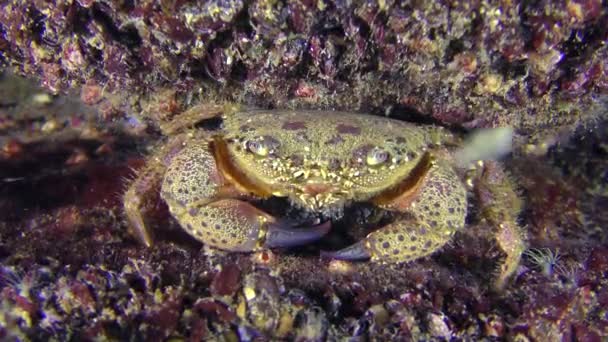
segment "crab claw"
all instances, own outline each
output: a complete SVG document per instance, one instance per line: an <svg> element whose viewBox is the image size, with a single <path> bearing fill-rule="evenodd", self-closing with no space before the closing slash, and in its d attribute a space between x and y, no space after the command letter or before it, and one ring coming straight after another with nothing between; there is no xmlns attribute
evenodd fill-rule
<svg viewBox="0 0 608 342"><path fill-rule="evenodd" d="M322 251L320 255L324 258L341 260L354 261L364 260L371 259L372 255L365 245L365 241L359 241L359 242L337 251Z"/></svg>
<svg viewBox="0 0 608 342"><path fill-rule="evenodd" d="M331 227L330 221L308 228L303 228L293 229L291 225L287 224L274 223L269 225L266 235L264 246L269 248L286 247L291 247L303 245L313 242L321 238L328 233Z"/></svg>

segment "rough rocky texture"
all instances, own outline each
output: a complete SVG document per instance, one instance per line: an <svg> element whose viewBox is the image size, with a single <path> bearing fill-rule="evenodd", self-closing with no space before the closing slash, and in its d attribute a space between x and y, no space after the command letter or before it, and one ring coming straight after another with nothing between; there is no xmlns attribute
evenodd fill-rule
<svg viewBox="0 0 608 342"><path fill-rule="evenodd" d="M351 337L357 340L432 339L541 339L598 341L607 334L606 308L608 304L608 256L605 212L606 188L608 125L603 120L591 134L582 130L544 154L517 155L504 162L511 174L488 168L482 182L503 182L506 177L520 186L525 212L515 220L529 232L529 250L513 277L497 291L494 285L499 263L509 252L496 244L492 219L486 221L478 210L492 210L486 196L478 195L467 221L467 228L456 235L453 243L431 257L399 266L321 260L318 255L324 244L290 251L277 250L251 254L229 254L206 248L182 232L160 201L150 217L157 239L154 248L145 248L129 234L120 204L121 193L134 168L142 166L142 151L151 144L148 134L122 125L112 128L96 120L100 111L61 97L46 97L14 79L4 76L1 85L9 84L0 109L3 126L0 140L0 337L4 340L132 339L143 340L222 338L230 340L275 339L314 341ZM376 224L373 211L363 206L350 209L344 221L334 223L337 229L371 230Z"/></svg>
<svg viewBox="0 0 608 342"><path fill-rule="evenodd" d="M509 125L524 133L536 133L571 126L580 120L596 117L598 112L589 109L597 98L605 97L608 89L608 12L600 0L537 1L496 1L427 2L299 0L286 2L265 0L253 1L121 1L67 0L40 1L4 0L0 3L0 60L24 74L38 77L45 86L53 91L70 91L83 87L84 102L103 103L105 117L136 114L145 118L178 112L201 100L228 100L263 107L310 107L386 113L418 118L425 117L442 123L474 127ZM163 103L167 108L148 107L148 101Z"/></svg>
<svg viewBox="0 0 608 342"><path fill-rule="evenodd" d="M607 61L607 9L600 1L457 3L330 2L216 1L203 6L194 1L0 1L0 62L21 73L37 77L48 90L79 94L81 101L45 95L16 80L2 76L0 105L0 340L83 340L100 338L145 340L218 338L312 340L346 337L362 340L431 339L598 340L607 335L608 279L608 243L606 207L608 195L606 187L608 126L606 119ZM483 196L471 208L466 230L456 235L452 244L432 257L399 267L329 262L318 258L319 247L254 254L224 254L206 248L182 233L159 202L152 219L158 240L155 248L145 249L128 234L119 200L125 184L158 137L149 122L165 121L199 101L227 100L259 107L304 107L364 111L469 128L511 124L529 144L504 162L509 174L487 174L485 180L510 180L519 186L524 213L511 219L529 231L529 248L516 274L498 293L493 286L497 264L508 252L493 239L491 220L482 220ZM353 208L346 221L335 225L364 231L374 225L374 212L365 206Z"/></svg>

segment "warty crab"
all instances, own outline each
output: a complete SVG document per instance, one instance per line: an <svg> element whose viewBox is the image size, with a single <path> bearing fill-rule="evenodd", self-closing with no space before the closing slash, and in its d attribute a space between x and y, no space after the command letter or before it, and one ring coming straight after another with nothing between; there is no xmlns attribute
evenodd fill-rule
<svg viewBox="0 0 608 342"><path fill-rule="evenodd" d="M451 161L449 152L442 146L442 139L448 136L441 128L416 125L377 116L328 111L290 111L244 110L229 106L205 105L194 108L162 128L169 133L184 131L169 139L167 144L151 157L145 169L138 175L124 196L125 211L131 226L143 244L151 245L152 240L145 223L144 215L151 192L160 190L160 196L167 204L172 215L190 235L207 245L227 251L248 252L266 248L287 247L309 243L321 238L330 228L329 222L306 228L296 228L294 222L273 217L250 203L251 199L285 197L302 209L329 217L340 214L344 207L354 202L367 202L396 213L396 220L370 233L362 240L344 249L323 253L326 257L345 260L369 259L380 262L405 262L431 254L449 242L454 233L464 226L467 207L467 196L465 188ZM222 127L215 131L189 129L195 122L221 116Z"/></svg>

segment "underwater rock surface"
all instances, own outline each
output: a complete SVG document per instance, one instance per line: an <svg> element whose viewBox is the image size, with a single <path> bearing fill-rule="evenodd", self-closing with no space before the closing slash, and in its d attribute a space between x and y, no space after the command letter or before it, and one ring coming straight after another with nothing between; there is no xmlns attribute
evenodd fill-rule
<svg viewBox="0 0 608 342"><path fill-rule="evenodd" d="M104 106L104 117L117 117L134 112L142 119L180 112L201 100L225 100L261 107L307 107L394 114L407 108L408 117L428 119L472 128L509 126L530 134L545 130L554 131L597 116L597 111L590 110L598 96L606 96L608 81L607 8L600 0L519 2L465 1L461 2L329 1L175 1L148 0L144 1L67 0L39 1L5 0L0 5L0 62L23 74L39 78L45 87L55 92L82 89L83 101ZM164 113L149 103L167 104Z"/></svg>
<svg viewBox="0 0 608 342"><path fill-rule="evenodd" d="M109 125L98 120L99 110L65 97L54 97L6 74L1 82L5 95L1 114L3 125L0 140L0 335L5 340L92 339L100 338L147 340L182 339L194 340L220 338L230 340L278 339L304 341L319 341L350 337L356 340L413 339L417 340L480 339L573 339L595 341L608 334L605 308L608 303L608 255L605 213L600 209L606 204L606 188L608 125L602 120L591 133L583 129L552 147L547 154L515 154L504 162L510 177L518 186L525 210L516 220L529 234L529 247L514 276L499 289L494 287L498 263L505 257L492 232L493 222L474 210L469 216L467 228L457 234L453 242L431 257L400 266L321 260L318 246L247 254L219 252L205 247L185 234L159 201L150 221L157 236L155 247L145 248L129 234L122 210L121 195L134 169L143 165L143 152L157 139L129 125ZM358 231L373 223L373 211L364 206L353 208L339 225ZM493 203L480 196L474 207L483 210ZM494 182L506 176L493 170L485 179Z"/></svg>
<svg viewBox="0 0 608 342"><path fill-rule="evenodd" d="M608 335L608 217L603 209L608 205L608 125L606 103L608 84L608 11L602 1L413 3L386 1L335 2L323 1L172 1L0 1L0 61L8 70L39 79L44 90L4 72L0 78L0 340L92 340L101 338L121 340L341 340L573 340L598 341ZM318 246L248 254L226 253L204 247L181 230L160 200L150 214L157 241L153 248L142 247L128 232L120 199L126 185L161 138L156 122L165 122L198 102L236 102L253 107L336 109L392 116L401 119L463 129L509 126L516 130L514 153L502 162L505 170L489 167L481 185L505 181L515 184L522 211L510 221L526 230L528 247L514 275L496 288L497 267L507 254L494 234L492 209L502 194L483 190L475 194L465 229L435 255L400 266L321 260ZM372 208L356 206L336 225L361 235L378 223ZM281 211L283 203L269 203Z"/></svg>

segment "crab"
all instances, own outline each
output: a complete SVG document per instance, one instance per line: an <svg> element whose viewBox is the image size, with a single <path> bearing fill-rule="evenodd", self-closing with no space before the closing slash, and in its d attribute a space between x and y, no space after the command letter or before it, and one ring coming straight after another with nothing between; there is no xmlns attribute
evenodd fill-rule
<svg viewBox="0 0 608 342"><path fill-rule="evenodd" d="M378 116L331 111L245 110L231 106L207 105L194 108L163 128L164 132L174 133L165 146L149 159L148 164L132 183L124 196L125 213L134 233L144 244L150 246L153 240L145 222L145 214L153 191L160 191L160 198L167 203L171 214L185 231L205 245L230 252L253 252L269 248L288 247L311 243L323 237L331 228L330 220L303 228L288 220L275 217L253 205L252 200L281 196L306 212L317 213L323 217L339 216L345 207L357 202L366 202L395 213L396 219L372 232L359 241L343 249L322 252L325 257L343 260L365 260L400 263L417 259L432 254L450 241L455 232L464 227L467 208L467 191L444 143L451 136L439 127L417 125ZM213 131L192 128L194 122L221 117L222 127Z"/></svg>

